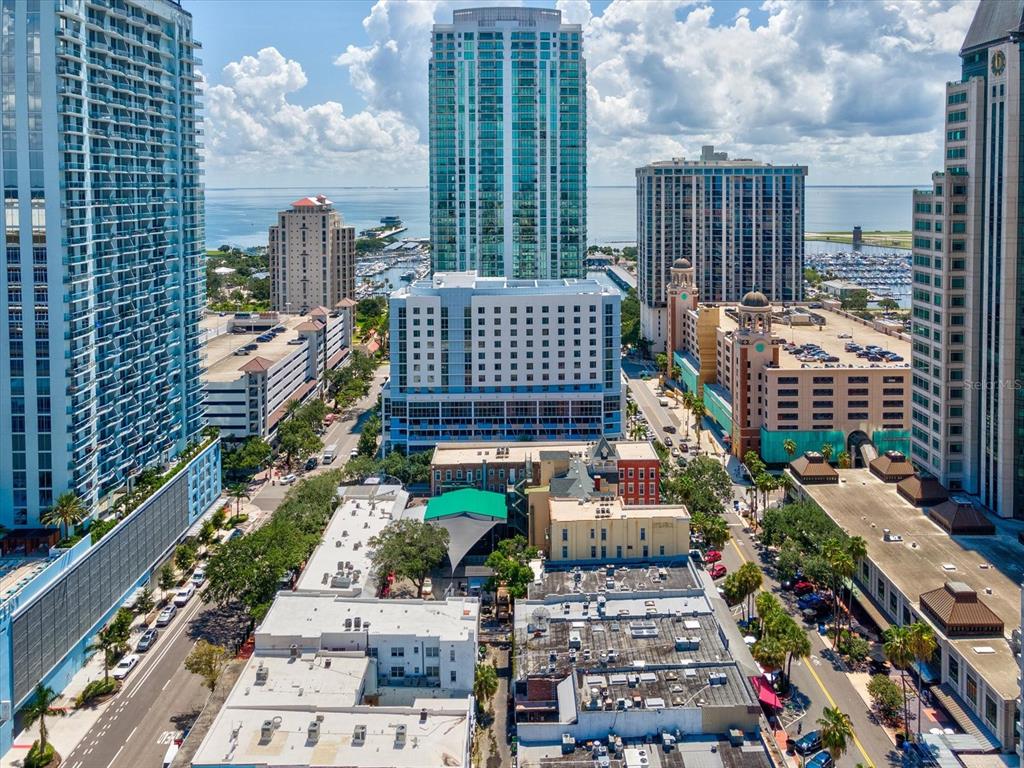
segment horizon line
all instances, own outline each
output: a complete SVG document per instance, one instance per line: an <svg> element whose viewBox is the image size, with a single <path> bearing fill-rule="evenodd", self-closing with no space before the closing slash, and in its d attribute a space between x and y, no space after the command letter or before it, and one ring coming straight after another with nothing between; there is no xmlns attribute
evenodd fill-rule
<svg viewBox="0 0 1024 768"><path fill-rule="evenodd" d="M909 188L932 187L931 182L923 182L916 184L805 184L805 188ZM235 186L219 187L207 186L206 191L270 190L306 190L315 185L305 185L301 186ZM391 189L395 190L410 189L424 190L430 188L426 185L366 185L334 186L326 185L319 188L324 189ZM635 189L635 185L588 185L588 189Z"/></svg>

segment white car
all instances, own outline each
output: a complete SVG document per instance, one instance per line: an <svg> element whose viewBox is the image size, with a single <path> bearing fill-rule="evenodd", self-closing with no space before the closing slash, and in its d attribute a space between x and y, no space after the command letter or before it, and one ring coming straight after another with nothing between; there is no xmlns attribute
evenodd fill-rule
<svg viewBox="0 0 1024 768"><path fill-rule="evenodd" d="M194 583L187 583L184 587L180 588L176 593L173 599L173 604L178 607L183 607L188 604L188 603L195 592L195 587Z"/></svg>
<svg viewBox="0 0 1024 768"><path fill-rule="evenodd" d="M162 627L169 624L176 614L177 608L175 605L171 604L162 609L158 616L156 623L156 627Z"/></svg>
<svg viewBox="0 0 1024 768"><path fill-rule="evenodd" d="M138 654L130 654L123 657L112 671L111 676L119 680L126 678L139 662L140 658Z"/></svg>
<svg viewBox="0 0 1024 768"><path fill-rule="evenodd" d="M195 570L191 576L191 581L193 585L197 588L205 582L206 577L204 568L200 567Z"/></svg>
<svg viewBox="0 0 1024 768"><path fill-rule="evenodd" d="M288 474L280 479L280 485L289 485L295 482L298 477L294 474Z"/></svg>

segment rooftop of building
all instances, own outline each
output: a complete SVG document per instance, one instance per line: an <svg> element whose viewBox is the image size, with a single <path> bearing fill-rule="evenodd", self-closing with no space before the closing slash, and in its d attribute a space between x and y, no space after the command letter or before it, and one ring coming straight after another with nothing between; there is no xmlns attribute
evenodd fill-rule
<svg viewBox="0 0 1024 768"><path fill-rule="evenodd" d="M460 24L467 24L485 22L490 25L496 22L523 22L530 28L536 27L539 22L548 26L558 26L561 31L581 31L582 27L578 24L562 24L562 15L560 10L528 7L513 7L497 6L460 9L453 11L453 24L434 24L434 31L451 29Z"/></svg>
<svg viewBox="0 0 1024 768"><path fill-rule="evenodd" d="M778 165L749 158L729 158L727 152L716 152L713 146L708 145L703 147L699 158L689 160L683 157L677 157L667 160L655 161L637 169L638 174L646 169L669 168L732 168L793 169L801 169L806 176L807 167L798 164Z"/></svg>
<svg viewBox="0 0 1024 768"><path fill-rule="evenodd" d="M224 707L259 708L332 708L356 706L360 704L363 685L371 668L372 660L362 652L307 654L295 657L288 656L254 655L246 663L234 687L225 702Z"/></svg>
<svg viewBox="0 0 1024 768"><path fill-rule="evenodd" d="M390 522L400 519L423 520L424 506L407 507L409 496L399 485L371 485L343 486L338 489L339 505L324 532L321 542L314 550L295 587L302 590L331 591L350 597L373 597L375 580L370 559L368 541L380 533Z"/></svg>
<svg viewBox="0 0 1024 768"><path fill-rule="evenodd" d="M290 205L292 209L306 210L315 209L322 210L326 210L333 206L333 201L329 200L326 196L320 194L318 195L304 197L292 202Z"/></svg>
<svg viewBox="0 0 1024 768"><path fill-rule="evenodd" d="M839 470L840 483L833 485L807 485L803 490L849 535L863 537L867 544L869 558L904 595L917 606L921 594L943 587L947 581L964 582L1004 623L1004 635L1020 625L1020 585L1024 578L1024 546L1018 543L1016 534L1024 528L1012 521L993 520L998 530L996 536L951 536L929 518L924 509L915 507L898 494L895 485L886 483L866 469ZM1010 647L1003 637L953 639L952 643L1005 697L1014 698L1020 693L1016 683L1017 665ZM884 540L884 529L890 530L890 541Z"/></svg>
<svg viewBox="0 0 1024 768"><path fill-rule="evenodd" d="M574 567L570 569L556 569L548 567L535 566L536 579L528 588L528 599L537 600L558 596L594 596L621 593L658 593L668 591L699 591L700 584L689 565L667 566L639 565L627 565L611 566L600 565L592 567Z"/></svg>
<svg viewBox="0 0 1024 768"><path fill-rule="evenodd" d="M601 671L609 667L618 669L715 665L732 660L726 638L709 604L694 598L667 598L632 601L611 601L608 613L617 610L618 602L639 603L630 610L632 616L607 615L575 618L563 613L563 606L535 607L524 612L529 621L524 624L521 616L517 617L516 630L517 673L520 677L533 674L567 675L571 670ZM543 619L540 614L547 611L552 619ZM647 609L662 613L645 615Z"/></svg>
<svg viewBox="0 0 1024 768"><path fill-rule="evenodd" d="M374 635L401 635L430 637L442 641L468 641L476 636L480 605L476 598L454 597L441 601L360 599L343 597L328 591L314 592L280 592L256 632L256 643L258 648L273 640L275 646L294 643L305 649L321 647L324 636L346 631L345 622L348 618L354 629L357 618L364 633L370 625Z"/></svg>
<svg viewBox="0 0 1024 768"><path fill-rule="evenodd" d="M574 675L579 709L608 710L620 709L624 707L650 709L752 705L757 702L751 684L733 662L697 666L683 666L672 669L661 669L603 672L584 672L577 669ZM675 663L666 659L667 664Z"/></svg>
<svg viewBox="0 0 1024 768"><path fill-rule="evenodd" d="M307 343L298 332L300 326L312 319L308 316L280 314L277 327L282 326L287 330L277 333L271 341L261 342L256 340L265 332L241 333L224 333L208 339L204 349L208 364L203 376L205 381L214 382L229 382L234 381L243 375L242 368L258 359L265 361L271 366L281 361ZM236 355L235 352L245 346L254 343L259 347L246 355ZM296 339L301 339L301 344L291 343Z"/></svg>
<svg viewBox="0 0 1024 768"><path fill-rule="evenodd" d="M412 296L433 296L444 290L471 290L477 295L505 296L576 295L586 295L616 296L620 293L614 288L591 278L536 279L516 279L502 276L494 277L483 276L473 271L463 272L436 272L430 277L416 281L407 286L400 288L391 294L392 298L404 298Z"/></svg>
<svg viewBox="0 0 1024 768"><path fill-rule="evenodd" d="M692 737L675 743L670 751L642 741L625 740L622 751L607 755L607 768L633 768L638 764L647 768L769 768L772 764L763 746L757 741L749 741L739 746L711 737ZM561 744L547 745L520 744L517 754L518 765L522 768L578 768L595 765L601 749L595 749L593 743L581 744L573 752L563 753Z"/></svg>
<svg viewBox="0 0 1024 768"><path fill-rule="evenodd" d="M435 449L432 460L434 466L501 463L523 464L528 460L534 462L542 460L544 454L563 451L566 457L572 454L589 455L597 443L593 442L559 441L543 442L512 442L508 443L468 442L439 443ZM620 460L658 460L658 456L651 443L644 441L609 441Z"/></svg>
<svg viewBox="0 0 1024 768"><path fill-rule="evenodd" d="M458 700L418 699L413 707L313 707L306 704L296 709L280 707L225 706L218 715L193 759L195 765L357 765L363 768L420 768L426 765L450 768L468 768L465 761L469 749L471 706L469 698ZM311 737L310 727L317 729L315 738Z"/></svg>
<svg viewBox="0 0 1024 768"><path fill-rule="evenodd" d="M445 493L428 500L424 519L430 521L465 514L473 514L503 520L507 520L507 509L505 496L498 493L471 488L465 488Z"/></svg>
<svg viewBox="0 0 1024 768"><path fill-rule="evenodd" d="M825 320L820 327L814 322L787 324L781 315L782 307L773 304L772 328L773 334L783 346L779 351L779 369L861 368L865 369L880 368L910 369L911 343L893 335L889 335L836 312L825 309L810 310ZM890 362L870 362L865 358L858 357L856 351L847 352L845 346L851 342L863 347L873 345L902 357L904 361ZM808 344L816 344L827 354L838 358L838 362L826 363L801 356L785 349L790 343L798 347ZM739 332L739 326L736 318L731 311L722 311L720 315L720 328L725 331Z"/></svg>
<svg viewBox="0 0 1024 768"><path fill-rule="evenodd" d="M566 498L552 498L549 503L551 522L564 522L584 520L642 518L664 518L689 520L689 513L684 505L624 505L620 498L592 498L588 499Z"/></svg>
<svg viewBox="0 0 1024 768"><path fill-rule="evenodd" d="M29 584L46 568L50 561L48 557L26 556L28 557L5 557L0 560L0 603L12 597Z"/></svg>

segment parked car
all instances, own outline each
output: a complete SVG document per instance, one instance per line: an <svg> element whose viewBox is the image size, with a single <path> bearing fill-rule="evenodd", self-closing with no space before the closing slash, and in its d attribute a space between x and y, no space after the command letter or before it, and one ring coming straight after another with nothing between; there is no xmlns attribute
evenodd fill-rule
<svg viewBox="0 0 1024 768"><path fill-rule="evenodd" d="M821 749L822 743L820 731L815 730L804 734L800 739L796 740L793 746L796 752L801 755L813 754Z"/></svg>
<svg viewBox="0 0 1024 768"><path fill-rule="evenodd" d="M295 474L291 474L286 475L280 479L280 485L289 485L295 482L297 478Z"/></svg>
<svg viewBox="0 0 1024 768"><path fill-rule="evenodd" d="M201 566L196 568L191 576L190 580L197 588L204 583L206 578L205 573L205 569Z"/></svg>
<svg viewBox="0 0 1024 768"><path fill-rule="evenodd" d="M156 621L156 626L161 627L168 625L172 620L176 614L178 608L172 603L161 610Z"/></svg>
<svg viewBox="0 0 1024 768"><path fill-rule="evenodd" d="M802 596L797 600L798 607L802 609L809 608L815 608L826 600L818 593L810 593Z"/></svg>
<svg viewBox="0 0 1024 768"><path fill-rule="evenodd" d="M689 554L690 558L697 564L703 564L704 561L703 556L699 549L690 549Z"/></svg>
<svg viewBox="0 0 1024 768"><path fill-rule="evenodd" d="M666 435L665 439L664 440L664 445L667 446L671 447L673 445L673 441L671 437ZM666 432L668 431L666 428Z"/></svg>
<svg viewBox="0 0 1024 768"><path fill-rule="evenodd" d="M709 572L713 580L719 579L725 576L728 572L726 566L721 563L715 563L711 568Z"/></svg>
<svg viewBox="0 0 1024 768"><path fill-rule="evenodd" d="M180 607L184 607L188 603L195 592L195 585L192 583L188 583L183 587L179 588L173 599L173 605Z"/></svg>
<svg viewBox="0 0 1024 768"><path fill-rule="evenodd" d="M318 461L316 456L312 456L307 459L305 465L305 469L308 471L314 469L318 465Z"/></svg>
<svg viewBox="0 0 1024 768"><path fill-rule="evenodd" d="M154 645L158 635L158 630L154 628L148 628L142 635L136 647L136 653L142 653L147 652Z"/></svg>
<svg viewBox="0 0 1024 768"><path fill-rule="evenodd" d="M111 672L111 676L118 680L122 680L127 677L129 673L133 670L141 658L136 654L128 654L122 658Z"/></svg>
<svg viewBox="0 0 1024 768"><path fill-rule="evenodd" d="M834 764L834 760L827 750L824 750L814 755L810 760L806 762L806 768L832 768Z"/></svg>
<svg viewBox="0 0 1024 768"><path fill-rule="evenodd" d="M722 552L713 549L706 552L704 558L707 563L714 563L719 562L722 558Z"/></svg>
<svg viewBox="0 0 1024 768"><path fill-rule="evenodd" d="M815 591L815 586L810 582L803 580L796 582L793 586L793 592L799 597L809 594Z"/></svg>

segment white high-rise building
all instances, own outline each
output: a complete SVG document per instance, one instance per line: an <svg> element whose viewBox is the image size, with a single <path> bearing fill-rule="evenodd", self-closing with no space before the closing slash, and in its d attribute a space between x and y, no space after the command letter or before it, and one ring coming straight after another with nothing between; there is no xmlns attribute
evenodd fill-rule
<svg viewBox="0 0 1024 768"><path fill-rule="evenodd" d="M961 50L962 78L947 84L944 103L945 169L934 175L932 188L914 192L912 459L935 475L948 489L976 495L983 504L1002 517L1024 516L1024 342L1020 331L1024 300L1024 240L1021 236L1024 177L1018 148L1022 139L1021 104L1021 51L1018 41L1022 24L1019 3L981 2Z"/></svg>
<svg viewBox="0 0 1024 768"><path fill-rule="evenodd" d="M636 170L637 198L638 275L642 336L652 342L653 351L664 351L668 329L667 291L671 266L676 259L687 259L695 268L696 284L704 302L738 302L750 291L762 292L772 302L799 301L802 297L804 241L804 182L808 167L792 165L778 166L749 159L729 159L727 154L705 145L699 160L674 159L652 163Z"/></svg>
<svg viewBox="0 0 1024 768"><path fill-rule="evenodd" d="M437 273L390 295L390 378L384 390L382 412L385 451L397 447L420 451L446 440L595 440L603 436L616 437L621 433L620 293L594 280L517 280L481 277L471 273Z"/></svg>

